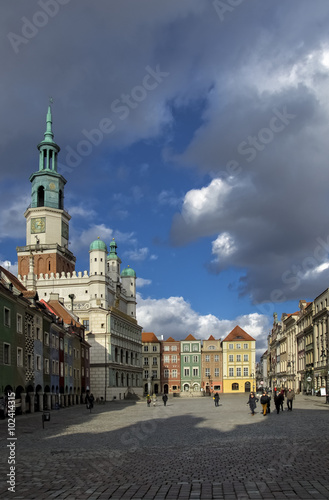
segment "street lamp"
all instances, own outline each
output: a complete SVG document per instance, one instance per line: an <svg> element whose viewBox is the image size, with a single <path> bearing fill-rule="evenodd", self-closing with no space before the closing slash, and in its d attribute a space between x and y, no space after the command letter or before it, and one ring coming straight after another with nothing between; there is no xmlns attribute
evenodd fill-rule
<svg viewBox="0 0 329 500"><path fill-rule="evenodd" d="M253 392L255 392L254 376L254 373L251 373L252 382L253 386Z"/></svg>
<svg viewBox="0 0 329 500"><path fill-rule="evenodd" d="M209 380L209 396L211 396L211 386L212 382L211 379L211 375L210 374L207 376Z"/></svg>

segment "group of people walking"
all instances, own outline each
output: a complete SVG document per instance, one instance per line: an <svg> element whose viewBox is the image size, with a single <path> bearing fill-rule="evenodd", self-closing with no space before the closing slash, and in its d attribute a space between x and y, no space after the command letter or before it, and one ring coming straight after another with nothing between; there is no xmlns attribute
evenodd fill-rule
<svg viewBox="0 0 329 500"><path fill-rule="evenodd" d="M295 394L293 390L289 388L285 395L284 389L281 389L281 391L274 390L274 404L278 415L280 412L280 410L283 411L284 398L286 397L287 405L287 411L292 411L292 407L293 401ZM264 417L270 412L270 406L271 398L269 394L265 391L263 391L260 401L262 408ZM252 392L249 397L247 404L249 405L252 415L255 415L256 404L259 400L253 392Z"/></svg>

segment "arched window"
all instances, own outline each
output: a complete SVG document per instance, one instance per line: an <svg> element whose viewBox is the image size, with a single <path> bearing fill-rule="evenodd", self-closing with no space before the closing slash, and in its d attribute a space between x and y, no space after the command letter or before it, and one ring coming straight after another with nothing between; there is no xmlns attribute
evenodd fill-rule
<svg viewBox="0 0 329 500"><path fill-rule="evenodd" d="M37 193L37 206L40 207L44 206L44 188L43 186L39 186Z"/></svg>
<svg viewBox="0 0 329 500"><path fill-rule="evenodd" d="M237 383L233 383L232 386L232 390L239 390L239 384Z"/></svg>

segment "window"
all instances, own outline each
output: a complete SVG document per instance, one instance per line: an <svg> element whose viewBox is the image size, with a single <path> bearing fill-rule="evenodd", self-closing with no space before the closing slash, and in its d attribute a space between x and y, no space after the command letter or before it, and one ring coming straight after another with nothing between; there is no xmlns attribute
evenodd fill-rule
<svg viewBox="0 0 329 500"><path fill-rule="evenodd" d="M208 362L210 361L210 355L206 355L205 357L205 361Z"/></svg>
<svg viewBox="0 0 329 500"><path fill-rule="evenodd" d="M63 350L64 345L63 344L63 338L60 338L60 350Z"/></svg>
<svg viewBox="0 0 329 500"><path fill-rule="evenodd" d="M157 352L157 347L155 344L153 347L153 352Z"/></svg>
<svg viewBox="0 0 329 500"><path fill-rule="evenodd" d="M144 352L148 352L148 346L144 346Z"/></svg>
<svg viewBox="0 0 329 500"><path fill-rule="evenodd" d="M54 360L52 360L52 374L55 375L56 373L56 365Z"/></svg>
<svg viewBox="0 0 329 500"><path fill-rule="evenodd" d="M149 360L146 356L144 359L144 364L145 366L149 364Z"/></svg>
<svg viewBox="0 0 329 500"><path fill-rule="evenodd" d="M149 376L149 372L150 371L146 370L144 372L144 377L146 380Z"/></svg>
<svg viewBox="0 0 329 500"><path fill-rule="evenodd" d="M237 355L236 357L236 361L239 362L241 362L241 355Z"/></svg>
<svg viewBox="0 0 329 500"><path fill-rule="evenodd" d="M241 375L241 367L237 367L236 372L237 377L240 377Z"/></svg>
<svg viewBox="0 0 329 500"><path fill-rule="evenodd" d="M198 377L199 375L199 369L197 368L193 368L193 376Z"/></svg>
<svg viewBox="0 0 329 500"><path fill-rule="evenodd" d="M84 358L84 348L82 348L81 351L81 357Z"/></svg>
<svg viewBox="0 0 329 500"><path fill-rule="evenodd" d="M230 369L229 367L229 376L232 377L234 376L234 370L232 366Z"/></svg>
<svg viewBox="0 0 329 500"><path fill-rule="evenodd" d="M246 343L244 343L244 349L248 349L248 344Z"/></svg>
<svg viewBox="0 0 329 500"><path fill-rule="evenodd" d="M19 347L17 349L17 366L23 366L23 349Z"/></svg>
<svg viewBox="0 0 329 500"><path fill-rule="evenodd" d="M185 344L184 343L183 350L185 352L189 352L189 345Z"/></svg>
<svg viewBox="0 0 329 500"><path fill-rule="evenodd" d="M215 368L214 372L215 370L215 377L219 377L219 368Z"/></svg>
<svg viewBox="0 0 329 500"><path fill-rule="evenodd" d="M184 356L184 362L187 363L189 362L189 356Z"/></svg>
<svg viewBox="0 0 329 500"><path fill-rule="evenodd" d="M171 346L171 350L173 351L177 351L177 346Z"/></svg>
<svg viewBox="0 0 329 500"><path fill-rule="evenodd" d="M153 378L157 378L157 370L152 370L152 376Z"/></svg>
<svg viewBox="0 0 329 500"><path fill-rule="evenodd" d="M173 385L172 388L172 390L177 390L177 386L175 385Z"/></svg>
<svg viewBox="0 0 329 500"><path fill-rule="evenodd" d="M236 349L241 349L241 344L237 343L236 345Z"/></svg>
<svg viewBox="0 0 329 500"><path fill-rule="evenodd" d="M10 344L5 343L3 344L4 354L4 363L5 365L9 365L10 363Z"/></svg>
<svg viewBox="0 0 329 500"><path fill-rule="evenodd" d="M74 380L76 377L76 371L75 367L73 371L74 373ZM70 366L70 371L71 372L71 369L72 369ZM70 376L72 374L70 373Z"/></svg>
<svg viewBox="0 0 329 500"><path fill-rule="evenodd" d="M32 336L32 327L31 323L28 323L27 326L27 335L30 339Z"/></svg>
<svg viewBox="0 0 329 500"><path fill-rule="evenodd" d="M244 354L244 359L245 363L247 361L249 361L249 357L248 354Z"/></svg>
<svg viewBox="0 0 329 500"><path fill-rule="evenodd" d="M60 376L63 377L64 375L64 365L62 361L60 364Z"/></svg>
<svg viewBox="0 0 329 500"><path fill-rule="evenodd" d="M164 346L164 351L169 351L170 350L169 346Z"/></svg>
<svg viewBox="0 0 329 500"><path fill-rule="evenodd" d="M190 374L190 369L188 368L184 368L184 376L189 376Z"/></svg>
<svg viewBox="0 0 329 500"><path fill-rule="evenodd" d="M229 344L229 349L233 349L233 344Z"/></svg>
<svg viewBox="0 0 329 500"><path fill-rule="evenodd" d="M82 376L83 378L85 374L85 370L83 366L82 368Z"/></svg>
<svg viewBox="0 0 329 500"><path fill-rule="evenodd" d="M4 325L8 327L10 327L10 309L9 309L6 307L4 307Z"/></svg>
<svg viewBox="0 0 329 500"><path fill-rule="evenodd" d="M206 368L205 371L205 376L208 377L210 376L210 368Z"/></svg>
<svg viewBox="0 0 329 500"><path fill-rule="evenodd" d="M27 356L27 368L28 370L32 370L32 356L33 355L29 354Z"/></svg>
<svg viewBox="0 0 329 500"><path fill-rule="evenodd" d="M244 377L248 376L249 375L248 371L249 373L248 367L244 367Z"/></svg>
<svg viewBox="0 0 329 500"><path fill-rule="evenodd" d="M41 331L40 327L36 327L36 339L41 340Z"/></svg>
<svg viewBox="0 0 329 500"><path fill-rule="evenodd" d="M172 377L175 378L177 377L177 371L178 370L174 369L172 371Z"/></svg>
<svg viewBox="0 0 329 500"><path fill-rule="evenodd" d="M193 361L194 363L198 363L198 356L193 356Z"/></svg>
<svg viewBox="0 0 329 500"><path fill-rule="evenodd" d="M83 320L83 325L85 329L85 330L89 331L89 320ZM87 289L86 292L87 294Z"/></svg>
<svg viewBox="0 0 329 500"><path fill-rule="evenodd" d="M221 390L221 386L219 385L215 385L214 388L215 391L220 391Z"/></svg>
<svg viewBox="0 0 329 500"><path fill-rule="evenodd" d="M164 376L165 378L169 378L169 369L164 369Z"/></svg>
<svg viewBox="0 0 329 500"><path fill-rule="evenodd" d="M153 365L157 365L157 358L155 357L153 357Z"/></svg>
<svg viewBox="0 0 329 500"><path fill-rule="evenodd" d="M199 349L197 344L193 344L193 351L198 351Z"/></svg>
<svg viewBox="0 0 329 500"><path fill-rule="evenodd" d="M86 359L89 359L89 351L90 350L86 349Z"/></svg>
<svg viewBox="0 0 329 500"><path fill-rule="evenodd" d="M233 354L230 354L229 357L229 362L233 362L234 361L234 357Z"/></svg>
<svg viewBox="0 0 329 500"><path fill-rule="evenodd" d="M172 355L172 363L177 363L177 355Z"/></svg>
<svg viewBox="0 0 329 500"><path fill-rule="evenodd" d="M214 357L214 361L217 362L219 362L219 355L215 355Z"/></svg>
<svg viewBox="0 0 329 500"><path fill-rule="evenodd" d="M169 355L165 355L164 357L164 361L165 363L169 363Z"/></svg>
<svg viewBox="0 0 329 500"><path fill-rule="evenodd" d="M42 356L38 355L36 357L36 370L40 371L41 369L41 357Z"/></svg>
<svg viewBox="0 0 329 500"><path fill-rule="evenodd" d="M46 346L49 346L49 334L50 333L46 332L44 334L44 342Z"/></svg>
<svg viewBox="0 0 329 500"><path fill-rule="evenodd" d="M207 348L210 350L214 350L215 348L216 347L212 345Z"/></svg>
<svg viewBox="0 0 329 500"><path fill-rule="evenodd" d="M23 319L21 315L19 314L17 314L17 331L18 333L22 333L23 331Z"/></svg>
<svg viewBox="0 0 329 500"><path fill-rule="evenodd" d="M45 358L44 363L44 370L45 374L49 374L49 359Z"/></svg>
<svg viewBox="0 0 329 500"><path fill-rule="evenodd" d="M239 390L239 384L237 383L233 383L232 386L232 390Z"/></svg>

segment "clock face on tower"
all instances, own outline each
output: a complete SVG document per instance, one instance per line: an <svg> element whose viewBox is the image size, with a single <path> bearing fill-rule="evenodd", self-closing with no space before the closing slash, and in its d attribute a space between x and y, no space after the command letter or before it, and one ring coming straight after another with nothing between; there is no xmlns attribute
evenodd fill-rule
<svg viewBox="0 0 329 500"><path fill-rule="evenodd" d="M45 217L41 217L37 218L32 218L31 221L31 233L33 234L40 233L44 233L45 231L46 222Z"/></svg>

